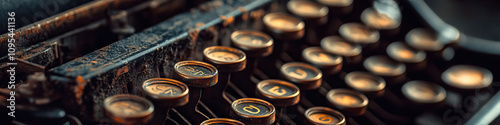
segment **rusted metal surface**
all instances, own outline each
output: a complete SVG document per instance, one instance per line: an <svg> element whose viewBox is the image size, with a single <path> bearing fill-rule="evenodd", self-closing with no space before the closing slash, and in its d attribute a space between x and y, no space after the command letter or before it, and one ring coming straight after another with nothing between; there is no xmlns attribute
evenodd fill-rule
<svg viewBox="0 0 500 125"><path fill-rule="evenodd" d="M0 20L0 24L7 24L7 19L9 15L4 14L10 12L15 12L16 27L20 28L20 27L31 24L37 21L42 20L46 18L65 11L76 7L94 0L42 0L44 1L38 0L2 0L0 3L1 8L0 9ZM0 34L3 34L7 32L7 25L0 25Z"/></svg>
<svg viewBox="0 0 500 125"><path fill-rule="evenodd" d="M46 40L63 33L97 20L101 19L107 15L108 10L115 8L121 7L125 5L133 5L133 3L137 3L141 1L139 0L99 0L81 6L51 17L23 27L18 29L14 31L15 34L14 39L16 39L16 48L19 50L32 45L39 42ZM2 34L0 37L0 49L5 50L7 49L7 41L10 37L6 34ZM1 51L0 55L6 55L6 51Z"/></svg>
<svg viewBox="0 0 500 125"><path fill-rule="evenodd" d="M140 32L95 51L49 70L52 79L58 84L67 86L67 101L69 101L65 107L70 113L79 115L80 119L84 121L109 122L104 116L102 106L104 98L115 94L126 93L145 96L140 92L140 85L144 80L155 77L170 77L172 72L172 68L175 63L181 60L201 60L202 55L198 54L206 47L219 44L221 31L226 28L223 24L231 26L232 21L222 20L220 16L229 17L233 17L237 20L241 21L241 15L248 14L247 11L252 11L262 7L270 3L270 0L253 1L254 0L241 0L237 1L227 0L219 0L206 3L197 8L185 13L180 14L166 21Z"/></svg>

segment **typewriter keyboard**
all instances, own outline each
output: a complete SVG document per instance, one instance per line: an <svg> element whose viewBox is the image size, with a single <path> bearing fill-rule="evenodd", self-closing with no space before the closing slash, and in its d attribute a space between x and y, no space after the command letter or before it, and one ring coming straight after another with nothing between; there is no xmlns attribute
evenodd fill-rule
<svg viewBox="0 0 500 125"><path fill-rule="evenodd" d="M473 54L468 54L452 44L444 44L439 33L427 25L414 11L408 1L376 0L301 0L256 1L216 0L204 3L196 8L173 17L165 22L78 58L48 70L51 80L70 79L75 86L86 84L83 88L82 97L75 99L76 104L61 104L68 114L73 115L82 122L65 122L75 124L177 124L208 125L231 124L238 125L249 124L300 125L304 124L325 125L345 125L470 124L500 124L498 118L499 84L494 78L499 76L498 71L487 59L478 60ZM58 119L33 115L36 119ZM92 62L103 58L106 63ZM80 105L73 110L70 105ZM75 90L67 90L63 92L71 92ZM486 117L490 121L484 123Z"/></svg>

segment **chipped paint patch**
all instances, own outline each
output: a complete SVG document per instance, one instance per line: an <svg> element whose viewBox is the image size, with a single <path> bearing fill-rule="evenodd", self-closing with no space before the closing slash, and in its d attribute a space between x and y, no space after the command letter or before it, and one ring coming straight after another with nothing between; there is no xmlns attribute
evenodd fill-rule
<svg viewBox="0 0 500 125"><path fill-rule="evenodd" d="M128 72L129 71L129 67L127 66L125 66L119 69L118 70L116 76L117 77L123 74Z"/></svg>

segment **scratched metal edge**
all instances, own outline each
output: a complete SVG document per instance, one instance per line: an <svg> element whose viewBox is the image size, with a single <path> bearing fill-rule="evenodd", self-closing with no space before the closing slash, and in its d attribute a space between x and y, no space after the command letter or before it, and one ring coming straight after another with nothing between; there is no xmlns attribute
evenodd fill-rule
<svg viewBox="0 0 500 125"><path fill-rule="evenodd" d="M21 50L34 44L41 42L57 35L71 30L102 18L107 15L108 10L115 9L124 8L127 6L131 6L141 1L139 0L130 0L125 2L121 1L113 0L99 0L97 1L92 1L62 12L41 20L24 26L16 29L14 32L16 41L16 49ZM9 32L0 35L0 49L7 50L7 42L10 37L8 35ZM0 51L0 55L6 55L8 51Z"/></svg>
<svg viewBox="0 0 500 125"><path fill-rule="evenodd" d="M220 17L222 15L229 17L239 16L243 13L237 7L243 7L247 12L269 4L271 0L250 1L252 0L233 1L230 3L226 0L223 5L207 12L201 12L199 7L189 12L185 12L145 30L81 57L49 70L54 83L65 87L65 99L64 108L71 114L76 114L81 120L97 122L110 122L106 119L101 105L104 98L116 94L127 93L145 96L141 93L140 86L144 80L151 78L158 77L164 72L163 76L170 77L169 71L175 62L187 59L193 60L201 60L201 58L196 58L204 47L217 44L217 40L202 34L210 34L215 27L219 27L223 21ZM203 25L196 28L200 21ZM191 36L196 33L195 37Z"/></svg>

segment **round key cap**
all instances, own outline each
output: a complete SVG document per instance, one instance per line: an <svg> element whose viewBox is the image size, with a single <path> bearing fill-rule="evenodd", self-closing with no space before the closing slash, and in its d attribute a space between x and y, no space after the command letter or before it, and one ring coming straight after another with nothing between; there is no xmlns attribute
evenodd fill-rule
<svg viewBox="0 0 500 125"><path fill-rule="evenodd" d="M330 108L324 107L313 107L308 109L305 111L305 115L307 119L307 120L310 124L319 125L344 125L346 124L346 120L345 116L341 113L337 111Z"/></svg>
<svg viewBox="0 0 500 125"><path fill-rule="evenodd" d="M319 47L310 47L305 49L304 49L302 53L302 57L308 62L320 68L323 73L326 74L334 74L340 71L342 67L342 60L343 60L341 56L334 55L324 50Z"/></svg>
<svg viewBox="0 0 500 125"><path fill-rule="evenodd" d="M386 50L387 54L393 59L397 61L408 63L416 63L424 61L425 57L426 59L426 54L424 51L420 51L412 48L402 42L394 42L390 44L389 44Z"/></svg>
<svg viewBox="0 0 500 125"><path fill-rule="evenodd" d="M218 74L218 70L213 66L207 63L202 62L198 61L183 61L176 63L174 66L174 78L179 80L182 81L189 86L205 88L208 87L215 85L217 82Z"/></svg>
<svg viewBox="0 0 500 125"><path fill-rule="evenodd" d="M321 84L322 72L317 68L308 64L299 62L291 62L285 64L281 66L280 71L283 77L288 80L294 83L302 90L310 90L319 88Z"/></svg>
<svg viewBox="0 0 500 125"><path fill-rule="evenodd" d="M263 57L267 56L271 54L273 50L273 39L268 35L264 33L257 31L241 30L237 30L239 31L234 31L231 35L231 40L233 45L244 51L247 56L250 57Z"/></svg>
<svg viewBox="0 0 500 125"><path fill-rule="evenodd" d="M335 15L342 14L346 14L351 12L353 8L353 0L316 0L320 3L329 7L330 9L331 14L337 14Z"/></svg>
<svg viewBox="0 0 500 125"><path fill-rule="evenodd" d="M329 36L324 38L323 38L321 42L321 47L327 51L334 54L342 56L349 57L356 56L361 54L362 48L360 45L348 42L344 39L338 36Z"/></svg>
<svg viewBox="0 0 500 125"><path fill-rule="evenodd" d="M274 106L270 103L266 101L260 99L254 98L243 98L233 101L233 102L231 106L232 108L232 114L233 118L234 118L241 121L246 124L269 124L274 123L275 119L275 110Z"/></svg>
<svg viewBox="0 0 500 125"><path fill-rule="evenodd" d="M344 80L348 86L369 96L378 97L382 96L385 92L386 83L384 79L381 77L375 75L368 72L354 71L356 72L351 72L346 75Z"/></svg>
<svg viewBox="0 0 500 125"><path fill-rule="evenodd" d="M416 80L414 81L410 81L403 85L401 89L405 97L411 101L421 104L435 104L441 102L445 99L446 95L446 93L445 89L440 86L439 85L428 82Z"/></svg>
<svg viewBox="0 0 500 125"><path fill-rule="evenodd" d="M397 41L399 42L394 42L388 45L386 52L389 57L397 61L405 63L407 68L411 71L412 70L421 70L425 68L427 64L426 63L425 58L426 60L426 54L424 51L420 51L413 48L412 48L405 43L401 42Z"/></svg>
<svg viewBox="0 0 500 125"><path fill-rule="evenodd" d="M263 21L266 26L267 29L272 32L275 37L275 38L285 40L294 40L302 38L304 35L304 31L305 23L301 20L300 19L285 13L269 13L264 16Z"/></svg>
<svg viewBox="0 0 500 125"><path fill-rule="evenodd" d="M406 43L412 47L420 50L429 51L438 51L443 49L444 45L438 41L437 36L434 32L428 29L420 28L417 28L413 29L406 34L405 39Z"/></svg>
<svg viewBox="0 0 500 125"><path fill-rule="evenodd" d="M295 15L299 16L303 19L306 20L310 20L315 23L321 24L325 24L326 23L328 18L327 17L329 11L327 7L322 5L315 2L309 1L298 0L296 1L289 1L287 5L288 10Z"/></svg>
<svg viewBox="0 0 500 125"><path fill-rule="evenodd" d="M392 60L386 56L380 55L376 55L374 56L368 57L363 63L364 68L374 74L380 76L384 77L387 82L392 83L399 83L403 81L405 77L404 73L406 72L406 67L403 63L397 62Z"/></svg>
<svg viewBox="0 0 500 125"><path fill-rule="evenodd" d="M211 63L216 67L218 71L223 72L235 72L240 71L244 69L246 65L246 57L245 53L237 49L229 47L219 46L212 46L204 49L204 56L207 61Z"/></svg>
<svg viewBox="0 0 500 125"><path fill-rule="evenodd" d="M401 18L399 16L393 15L389 15L386 13L380 13L375 10L372 8L366 8L361 14L361 21L368 26L375 29L383 30L387 30L394 29L398 28L401 22Z"/></svg>
<svg viewBox="0 0 500 125"><path fill-rule="evenodd" d="M370 28L368 26L358 23L347 23L340 26L339 31L340 35L348 41L360 44L370 44L378 42L380 35L378 31Z"/></svg>
<svg viewBox="0 0 500 125"><path fill-rule="evenodd" d="M257 84L257 88L259 96L273 104L275 106L279 107L286 106L290 106L294 105L298 103L300 99L299 98L300 91L298 87L288 82L280 80L263 80Z"/></svg>
<svg viewBox="0 0 500 125"><path fill-rule="evenodd" d="M153 116L154 107L152 103L148 100L142 97L137 96L133 95L121 94L120 94L108 97L104 100L104 106L106 113L107 116L112 119L115 123L122 124L146 124Z"/></svg>
<svg viewBox="0 0 500 125"><path fill-rule="evenodd" d="M187 85L179 81L173 79L163 78L154 78L144 81L142 87L144 92L156 102L165 106L166 107L170 107L181 106L187 103L188 101L188 96L189 90Z"/></svg>
<svg viewBox="0 0 500 125"><path fill-rule="evenodd" d="M205 121L200 124L201 125L245 125L245 124L239 121L231 119L225 118L212 118L214 119L210 119Z"/></svg>
<svg viewBox="0 0 500 125"><path fill-rule="evenodd" d="M493 80L493 76L491 72L487 69L480 67L469 65L456 65L449 68L442 73L441 78L445 83L453 87L464 90L472 90L485 88L491 85L491 84Z"/></svg>
<svg viewBox="0 0 500 125"><path fill-rule="evenodd" d="M350 115L355 116L359 116L364 114L366 110L369 101L367 97L364 95L358 92L352 90L344 89L332 89L326 95L329 102L336 108L340 110L344 113Z"/></svg>

